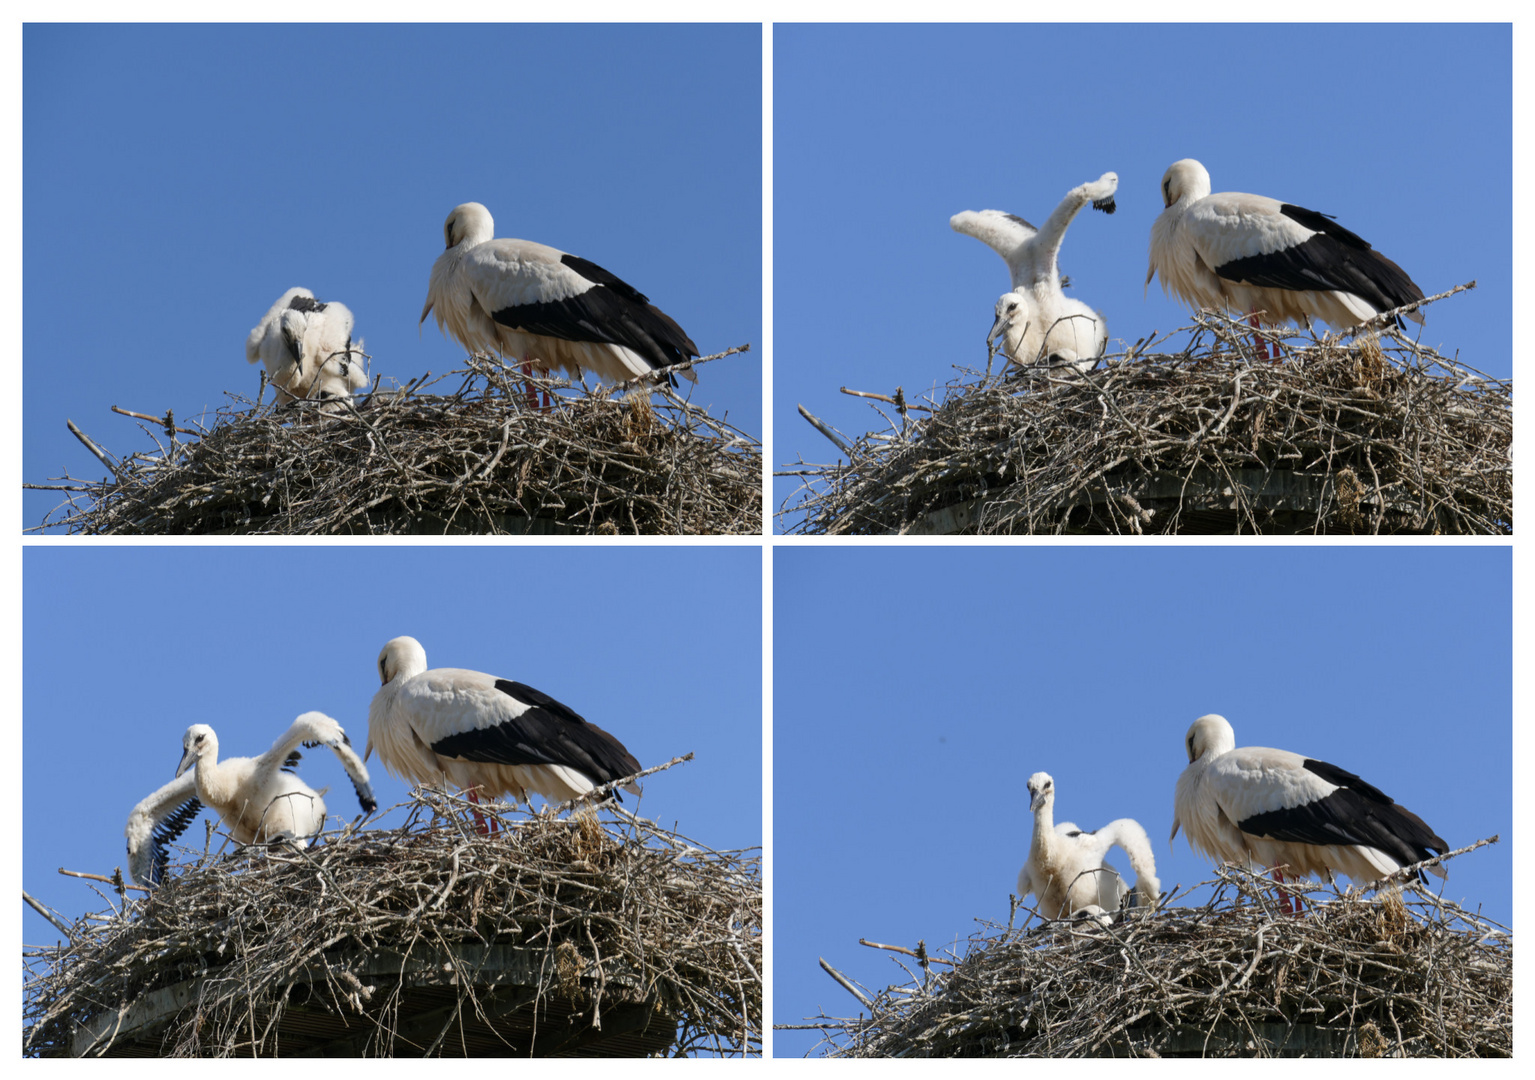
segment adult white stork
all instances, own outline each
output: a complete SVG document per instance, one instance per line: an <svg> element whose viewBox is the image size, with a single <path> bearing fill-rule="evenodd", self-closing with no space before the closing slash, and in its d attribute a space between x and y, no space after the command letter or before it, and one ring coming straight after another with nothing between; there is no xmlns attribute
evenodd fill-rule
<svg viewBox="0 0 1535 1080"><path fill-rule="evenodd" d="M428 670L425 650L415 638L404 636L389 641L379 653L378 668L382 685L369 707L369 740L364 759L376 748L386 769L393 775L417 784L441 784L445 779L469 793L472 802L480 796L506 795L515 802L529 803L529 793L541 794L548 802L565 802L584 796L598 786L642 771L638 762L615 737L556 700L524 684L471 670L445 668ZM632 782L623 788L638 795L640 789Z"/></svg>
<svg viewBox="0 0 1535 1080"><path fill-rule="evenodd" d="M1292 877L1312 876L1331 881L1337 872L1364 886L1405 866L1448 851L1448 845L1419 817L1352 772L1293 752L1260 747L1236 748L1233 727L1218 714L1198 718L1188 730L1185 742L1189 763L1176 784L1172 840L1182 826L1192 847L1215 861L1275 867L1277 880L1285 880L1278 867L1289 867ZM1428 868L1440 878L1447 876L1442 866Z"/></svg>
<svg viewBox="0 0 1535 1080"><path fill-rule="evenodd" d="M494 239L494 221L486 206L472 201L455 207L444 223L446 250L435 261L420 322L435 310L438 327L458 340L471 354L494 351L523 363L525 370L558 368L577 379L584 370L614 382L632 379L700 355L698 349L681 327L637 290L595 263L540 243L517 239ZM692 369L682 372L691 381L697 381Z"/></svg>
<svg viewBox="0 0 1535 1080"><path fill-rule="evenodd" d="M1085 304L1064 296L1057 257L1067 228L1080 210L1088 204L1111 215L1116 208L1117 175L1112 172L1070 190L1039 230L1018 215L993 210L965 211L950 217L951 229L985 242L1004 259L1009 269L1012 291L1024 299L1013 302L1013 314L1004 322L1002 301L997 302L997 318L988 345L1011 327L1017 343L1006 355L1019 364L1070 364L1081 372L1093 364L1080 365L1101 355L1107 342L1106 325L1101 315Z"/></svg>
<svg viewBox="0 0 1535 1080"><path fill-rule="evenodd" d="M1119 847L1128 857L1137 879L1134 891L1142 905L1153 906L1161 895L1152 850L1144 829L1134 819L1117 819L1090 833L1069 822L1053 824L1054 785L1051 775L1038 771L1026 781L1034 820L1029 856L1018 876L1017 891L1020 898L1035 895L1037 910L1047 918L1061 918L1095 905L1106 911L1117 911L1129 891L1117 871L1105 860L1110 847Z"/></svg>
<svg viewBox="0 0 1535 1080"><path fill-rule="evenodd" d="M364 811L377 809L365 763L357 756L339 723L322 713L309 712L299 716L269 750L258 757L218 759L218 739L211 726L192 724L183 735L183 755L174 780L142 800L129 815L126 831L130 875L142 885L158 884L165 870L168 845L181 835L205 804L218 814L238 844L287 838L301 846L325 824L324 790L316 793L292 771L300 759L299 747L330 746L351 779Z"/></svg>
<svg viewBox="0 0 1535 1080"><path fill-rule="evenodd" d="M1252 326L1274 325L1289 322L1308 327L1314 317L1341 331L1368 321L1383 312L1424 298L1423 292L1399 266L1327 215L1268 197L1234 192L1211 194L1210 174L1199 161L1184 158L1169 167L1162 180L1163 211L1152 226L1146 284L1159 274L1164 289L1194 308L1233 309L1251 316ZM1424 316L1414 310L1406 316L1421 325Z"/></svg>
<svg viewBox="0 0 1535 1080"><path fill-rule="evenodd" d="M302 397L331 401L351 396L353 391L367 385L368 379L362 361L363 341L353 341L354 316L342 302L318 302L308 288L294 287L285 292L248 335L246 345L247 362L263 362L281 405Z"/></svg>
<svg viewBox="0 0 1535 1080"><path fill-rule="evenodd" d="M1101 314L1080 301L1062 296L1054 308L1054 318L1048 322L1034 309L1027 291L1015 290L1002 295L995 305L995 319L987 340L988 348L1001 337L1001 351L1008 360L1023 367L1042 365L1062 375L1083 374L1092 369L1105 349L1107 340L1106 324Z"/></svg>

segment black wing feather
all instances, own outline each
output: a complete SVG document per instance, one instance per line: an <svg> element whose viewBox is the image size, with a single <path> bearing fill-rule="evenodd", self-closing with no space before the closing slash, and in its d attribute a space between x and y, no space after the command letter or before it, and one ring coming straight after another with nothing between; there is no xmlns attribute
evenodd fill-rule
<svg viewBox="0 0 1535 1080"><path fill-rule="evenodd" d="M1349 771L1315 759L1305 759L1304 768L1337 787L1333 793L1312 803L1256 815L1237 823L1242 832L1283 841L1325 845L1359 845L1377 848L1405 866L1448 851L1448 845L1419 817Z"/></svg>
<svg viewBox="0 0 1535 1080"><path fill-rule="evenodd" d="M152 831L150 840L152 853L150 884L159 885L167 869L169 856L168 846L182 835L203 808L201 802L194 796L160 821Z"/></svg>
<svg viewBox="0 0 1535 1080"><path fill-rule="evenodd" d="M478 729L449 736L431 745L434 753L469 761L514 765L556 764L577 769L598 785L640 772L640 764L615 737L551 697L518 681L496 680L495 689L529 708L515 718L489 729Z"/></svg>
<svg viewBox="0 0 1535 1080"><path fill-rule="evenodd" d="M328 305L313 298L300 295L291 299L288 308L305 313L314 312L323 312Z"/></svg>
<svg viewBox="0 0 1535 1080"><path fill-rule="evenodd" d="M564 254L561 263L595 284L591 289L563 300L523 304L493 312L494 321L511 328L564 340L622 345L633 350L654 368L681 363L700 354L696 345L675 321L648 301L646 296L603 268L576 256Z"/></svg>
<svg viewBox="0 0 1535 1080"><path fill-rule="evenodd" d="M1355 294L1382 312L1425 298L1423 291L1400 266L1374 249L1358 235L1336 223L1330 216L1289 204L1282 204L1280 212L1315 233L1305 241L1287 249L1240 258L1214 268L1219 277L1252 285L1300 291L1345 291Z"/></svg>

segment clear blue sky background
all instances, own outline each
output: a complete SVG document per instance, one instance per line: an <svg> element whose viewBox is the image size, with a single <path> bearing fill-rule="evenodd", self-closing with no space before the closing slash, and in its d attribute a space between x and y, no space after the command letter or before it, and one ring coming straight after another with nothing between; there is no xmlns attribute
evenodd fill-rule
<svg viewBox="0 0 1535 1080"><path fill-rule="evenodd" d="M761 844L761 554L756 548L312 547L83 548L29 547L24 552L23 888L71 917L104 906L83 882L58 875L58 867L108 874L125 863L123 830L133 805L172 778L187 725L209 722L220 737L222 756L263 753L299 713L316 708L339 720L359 749L367 742L367 708L378 687L376 655L388 639L406 633L421 640L432 667L468 667L525 682L557 698L619 737L646 768L691 751L696 759L649 779L641 801L625 795L626 806L721 850ZM330 784L328 811L349 821L360 811L340 764L328 751L310 750L299 774L315 788ZM381 808L402 800L408 788L387 773L373 756L372 780ZM51 944L59 933L29 909L23 909L22 941ZM58 783L67 779L72 796L60 799ZM201 847L202 824L188 832Z"/></svg>
<svg viewBox="0 0 1535 1080"><path fill-rule="evenodd" d="M627 280L680 323L706 355L750 341L755 351L702 367L693 400L755 435L761 435L761 28L750 24L723 26L298 26L30 25L23 31L24 478L35 483L63 472L96 480L105 470L64 427L69 417L108 449L123 454L152 447L132 420L108 412L111 405L187 418L225 403L225 391L255 397L260 371L244 361L244 337L284 290L298 284L350 306L378 373L399 381L460 366L464 352L429 322L417 333L431 265L443 249L443 222L455 204L476 200L490 207L499 236L536 240L581 255ZM54 493L26 493L22 518L29 527L60 501Z"/></svg>
<svg viewBox="0 0 1535 1080"><path fill-rule="evenodd" d="M778 26L774 29L774 463L836 460L838 451L795 412L800 403L849 436L886 425L867 402L840 394L838 387L914 396L955 376L955 364L983 370L995 300L1010 287L1005 264L987 246L950 230L947 219L960 210L1001 209L1040 225L1068 190L1111 170L1121 178L1115 216L1083 210L1066 235L1060 262L1076 296L1105 315L1112 349L1188 324L1188 314L1154 282L1143 298L1150 227L1161 210L1160 179L1172 161L1194 156L1208 167L1215 191L1253 191L1331 214L1403 266L1429 295L1477 278L1479 288L1432 306L1422 340L1497 376L1511 374L1512 35L1508 26L992 25ZM777 504L799 485L787 478L775 480Z"/></svg>
<svg viewBox="0 0 1535 1080"><path fill-rule="evenodd" d="M1239 745L1268 745L1311 755L1356 772L1420 815L1456 848L1500 832L1504 842L1453 861L1445 894L1506 923L1512 920L1510 547L1018 548L781 548L775 551L774 1020L786 1024L814 1014L857 1015L859 1004L817 967L819 956L871 989L906 980L887 954L858 945L858 938L934 950L969 936L982 918L1004 923L1033 824L1023 783L1036 770L1052 773L1057 785L1056 817L1092 829L1120 816L1138 819L1152 840L1163 889L1205 881L1211 870L1182 837L1169 847L1174 784L1187 762L1181 741L1194 718L1215 711L1232 721ZM815 1033L777 1032L775 1054L800 1055L816 1042Z"/></svg>

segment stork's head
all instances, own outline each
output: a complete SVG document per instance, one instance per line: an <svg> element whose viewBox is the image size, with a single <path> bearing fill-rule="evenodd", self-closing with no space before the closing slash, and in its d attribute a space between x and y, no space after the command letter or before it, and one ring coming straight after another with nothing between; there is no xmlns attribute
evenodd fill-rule
<svg viewBox="0 0 1535 1080"><path fill-rule="evenodd" d="M462 244L473 246L491 239L494 235L493 217L484 205L476 202L469 202L455 207L445 220L444 229L446 247L450 249Z"/></svg>
<svg viewBox="0 0 1535 1080"><path fill-rule="evenodd" d="M1195 201L1211 194L1211 183L1209 173L1199 161L1190 158L1180 160L1169 166L1162 179L1162 194L1165 208L1181 200Z"/></svg>
<svg viewBox="0 0 1535 1080"><path fill-rule="evenodd" d="M387 685L398 679L409 678L428 669L424 649L416 639L407 635L390 640L382 649L378 658L378 668L382 685Z"/></svg>
<svg viewBox="0 0 1535 1080"><path fill-rule="evenodd" d="M1037 813L1040 809L1053 805L1054 790L1052 777L1044 772L1037 772L1029 778L1026 785L1030 795L1030 810Z"/></svg>
<svg viewBox="0 0 1535 1080"><path fill-rule="evenodd" d="M201 760L217 760L218 744L217 738L212 728L205 724L194 724L187 729L183 738L183 754L174 776L179 777Z"/></svg>
<svg viewBox="0 0 1535 1080"><path fill-rule="evenodd" d="M1190 764L1207 754L1211 757L1226 753L1235 748L1234 730L1225 718L1216 714L1208 714L1197 719L1188 730L1185 741L1186 750Z"/></svg>
<svg viewBox="0 0 1535 1080"><path fill-rule="evenodd" d="M999 337L1003 337L1003 352L1012 359L1017 343L1021 340L1023 329L1030 317L1030 306L1026 295L1015 290L1002 295L996 303L994 324L986 339L989 349Z"/></svg>
<svg viewBox="0 0 1535 1080"><path fill-rule="evenodd" d="M304 356L304 338L307 327L307 317L303 312L290 308L281 313L279 327L286 350L293 360L302 367Z"/></svg>

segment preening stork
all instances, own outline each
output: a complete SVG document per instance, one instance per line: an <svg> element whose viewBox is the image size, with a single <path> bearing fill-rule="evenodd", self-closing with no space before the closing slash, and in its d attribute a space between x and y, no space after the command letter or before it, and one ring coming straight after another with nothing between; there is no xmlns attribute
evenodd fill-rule
<svg viewBox="0 0 1535 1080"><path fill-rule="evenodd" d="M455 338L471 353L495 352L523 363L525 370L558 368L577 379L584 370L611 381L629 380L700 355L695 344L674 320L649 302L646 296L595 263L533 241L494 238L494 221L486 206L473 202L456 206L444 224L446 249L433 266L421 322L435 310L438 327ZM681 373L692 382L697 378L690 368Z"/></svg>
<svg viewBox="0 0 1535 1080"><path fill-rule="evenodd" d="M333 401L349 397L369 382L362 360L363 341L353 341L354 316L343 303L317 301L308 289L296 287L286 291L247 336L246 351L248 363L263 362L281 405L299 398Z"/></svg>
<svg viewBox="0 0 1535 1080"><path fill-rule="evenodd" d="M1104 317L1084 303L1063 295L1057 256L1067 228L1082 207L1090 205L1111 215L1116 209L1117 174L1105 173L1100 179L1071 189L1039 230L1019 216L994 210L960 212L950 219L951 229L985 242L1004 259L1009 269L1012 291L996 304L996 318L988 344L1006 333L1004 353L1017 364L1070 365L1078 371L1089 370L1106 348L1107 336ZM1004 304L1014 293L1020 297L1004 318Z"/></svg>
<svg viewBox="0 0 1535 1080"><path fill-rule="evenodd" d="M1190 763L1178 780L1175 793L1175 815L1170 841L1182 826L1192 847L1215 861L1289 868L1292 877L1309 876L1331 881L1337 872L1364 886L1403 867L1448 851L1448 845L1420 818L1353 773L1333 765L1292 752L1260 747L1236 748L1233 727L1220 715L1207 715L1196 720L1187 732L1185 745ZM1428 868L1442 879L1447 873L1438 865Z"/></svg>
<svg viewBox="0 0 1535 1080"><path fill-rule="evenodd" d="M441 784L446 780L469 793L471 800L500 795L525 804L533 792L554 803L578 799L601 785L642 771L638 762L615 737L556 700L524 684L471 670L445 668L428 670L425 650L415 638L404 636L389 641L378 656L381 685L369 710L369 740L364 759L376 748L385 767L393 775L417 784ZM632 782L623 788L638 795L640 789Z"/></svg>
<svg viewBox="0 0 1535 1080"><path fill-rule="evenodd" d="M1146 284L1159 275L1164 289L1194 308L1231 309L1251 316L1254 327L1290 322L1307 327L1316 318L1340 331L1368 321L1383 312L1424 298L1423 292L1399 266L1327 215L1267 197L1235 192L1211 194L1210 174L1199 161L1185 158L1168 167L1161 184L1165 208L1152 227ZM1406 316L1421 325L1424 316L1413 310Z"/></svg>
<svg viewBox="0 0 1535 1080"><path fill-rule="evenodd" d="M337 755L351 780L364 811L377 809L365 763L357 756L340 724L323 713L311 712L300 715L268 751L256 758L238 757L218 761L218 737L207 724L189 726L183 737L184 751L174 780L142 800L131 812L126 829L129 872L135 881L144 885L158 884L163 876L170 844L190 825L205 804L218 814L238 844L287 838L302 846L323 827L325 818L324 789L317 793L291 771L300 758L298 747L328 746Z"/></svg>
<svg viewBox="0 0 1535 1080"><path fill-rule="evenodd" d="M1150 843L1143 828L1133 819L1117 819L1092 832L1081 831L1071 822L1053 823L1054 784L1051 775L1039 771L1026 781L1035 822L1029 855L1017 879L1018 897L1036 896L1036 909L1047 918L1062 918L1094 905L1107 912L1117 911L1129 891L1117 871L1105 861L1109 848L1117 846L1127 855L1137 879L1134 891L1141 905L1155 906L1161 892Z"/></svg>

